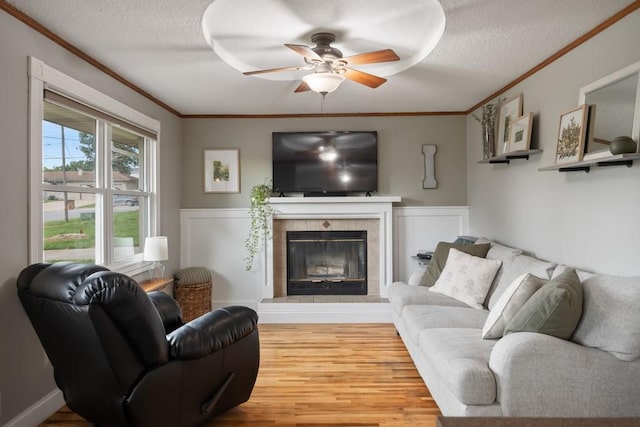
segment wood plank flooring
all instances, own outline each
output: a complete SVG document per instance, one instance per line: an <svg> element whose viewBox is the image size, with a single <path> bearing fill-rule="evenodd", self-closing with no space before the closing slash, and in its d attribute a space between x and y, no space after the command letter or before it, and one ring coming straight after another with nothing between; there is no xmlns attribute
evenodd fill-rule
<svg viewBox="0 0 640 427"><path fill-rule="evenodd" d="M412 362L392 324L260 324L261 364L255 388L249 401L219 416L205 425L210 427L247 425L254 426L310 427L314 426L387 427L413 426L434 427L436 418L440 413ZM52 416L40 426L84 427L91 425L65 407Z"/></svg>

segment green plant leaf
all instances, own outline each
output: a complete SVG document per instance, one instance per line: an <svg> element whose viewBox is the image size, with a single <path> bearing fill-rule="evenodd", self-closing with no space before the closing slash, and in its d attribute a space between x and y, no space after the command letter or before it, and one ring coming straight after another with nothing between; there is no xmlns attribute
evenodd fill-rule
<svg viewBox="0 0 640 427"><path fill-rule="evenodd" d="M256 185L251 189L250 196L251 205L250 210L250 235L245 241L245 247L248 253L245 259L246 263L245 267L247 271L251 270L255 256L259 251L261 244L272 237L271 230L271 217L273 213L273 209L269 203L269 198L271 195L271 180L267 180L262 184Z"/></svg>

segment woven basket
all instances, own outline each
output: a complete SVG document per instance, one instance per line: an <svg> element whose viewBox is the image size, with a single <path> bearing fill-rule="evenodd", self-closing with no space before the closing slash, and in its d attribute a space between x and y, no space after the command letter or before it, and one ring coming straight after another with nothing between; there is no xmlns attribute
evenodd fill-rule
<svg viewBox="0 0 640 427"><path fill-rule="evenodd" d="M201 267L190 267L175 274L174 296L181 308L183 313L183 321L188 322L198 317L211 311L212 306L211 302L212 294L212 284L210 272L206 269ZM199 283L190 283L192 282L201 282Z"/></svg>

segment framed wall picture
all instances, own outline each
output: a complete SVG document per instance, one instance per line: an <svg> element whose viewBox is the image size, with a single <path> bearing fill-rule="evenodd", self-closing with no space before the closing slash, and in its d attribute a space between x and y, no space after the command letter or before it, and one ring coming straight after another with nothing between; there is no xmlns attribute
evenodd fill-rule
<svg viewBox="0 0 640 427"><path fill-rule="evenodd" d="M561 115L560 120L557 142L556 159L556 164L560 164L573 163L581 161L583 157L587 122L587 106L584 104L566 112Z"/></svg>
<svg viewBox="0 0 640 427"><path fill-rule="evenodd" d="M240 193L240 168L239 149L204 149L204 160L203 170L204 176L204 193Z"/></svg>
<svg viewBox="0 0 640 427"><path fill-rule="evenodd" d="M533 118L533 113L529 113L515 119L511 124L510 129L508 148L508 152L512 152L525 150L529 150Z"/></svg>
<svg viewBox="0 0 640 427"><path fill-rule="evenodd" d="M506 101L501 105L499 114L498 129L498 134L496 150L496 155L507 153L510 133L510 126L513 121L514 120L522 115L523 105L522 107L523 99L522 93Z"/></svg>

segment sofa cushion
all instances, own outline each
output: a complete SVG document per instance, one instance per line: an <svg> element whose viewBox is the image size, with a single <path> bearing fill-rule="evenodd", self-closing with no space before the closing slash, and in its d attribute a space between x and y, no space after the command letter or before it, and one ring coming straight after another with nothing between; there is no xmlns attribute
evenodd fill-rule
<svg viewBox="0 0 640 427"><path fill-rule="evenodd" d="M411 286L415 286L419 285L425 272L426 267L422 267L413 272L410 276L406 283Z"/></svg>
<svg viewBox="0 0 640 427"><path fill-rule="evenodd" d="M493 259L498 259L505 262L509 259L521 254L522 254L522 250L505 246L490 240L484 237L480 237L480 238L476 240L476 244L483 244L490 243L490 248L487 253L486 258Z"/></svg>
<svg viewBox="0 0 640 427"><path fill-rule="evenodd" d="M409 305L404 308L401 319L409 336L412 340L417 342L419 333L424 329L431 328L471 328L480 329L486 320L488 313L486 310L479 310L468 307L452 307L440 306L418 305Z"/></svg>
<svg viewBox="0 0 640 427"><path fill-rule="evenodd" d="M420 285L429 287L433 286L439 277L447 261L450 249L453 248L468 254L483 258L485 257L491 245L487 243L479 245L460 244L456 244L444 242L439 242L421 280Z"/></svg>
<svg viewBox="0 0 640 427"><path fill-rule="evenodd" d="M487 253L486 259L497 259L502 261L502 266L497 272L491 287L488 293L488 299L493 294L496 287L502 280L503 272L509 263L518 255L522 254L521 250L505 246L490 240L484 237L480 237L475 243L478 244L490 243L491 247Z"/></svg>
<svg viewBox="0 0 640 427"><path fill-rule="evenodd" d="M570 338L576 328L582 314L583 294L582 285L574 269L568 270L550 281L543 286L530 298L507 324L504 335L516 332L531 332L542 333L564 339Z"/></svg>
<svg viewBox="0 0 640 427"><path fill-rule="evenodd" d="M585 346L602 349L625 361L633 361L640 358L640 322L639 318L640 302L640 277L620 277L605 275L591 275L583 281L584 300L582 317L571 340Z"/></svg>
<svg viewBox="0 0 640 427"><path fill-rule="evenodd" d="M497 341L491 340L483 340L480 335L480 330L476 328L438 328L434 329L423 329L418 338L418 345L427 363L438 372L441 380L463 405L485 405L492 404L496 399L496 381L492 372L489 368L489 359L491 351Z"/></svg>
<svg viewBox="0 0 640 427"><path fill-rule="evenodd" d="M482 336L485 339L494 339L502 337L507 324L525 303L546 281L535 276L530 273L524 273L515 279L512 283L499 298L495 305L491 310L483 327Z"/></svg>
<svg viewBox="0 0 640 427"><path fill-rule="evenodd" d="M530 273L542 279L546 280L550 279L553 272L556 267L555 263L548 262L529 256L520 254L510 259L503 264L501 277L495 284L489 295L487 306L491 311L504 292L516 278L526 273Z"/></svg>
<svg viewBox="0 0 640 427"><path fill-rule="evenodd" d="M405 306L418 304L425 305L469 307L466 304L450 297L429 291L429 288L418 286L411 286L401 282L395 282L390 286L388 296L391 307L397 315L401 315Z"/></svg>
<svg viewBox="0 0 640 427"><path fill-rule="evenodd" d="M553 271L551 278L554 278L567 271L567 270L574 269L573 267L563 264L559 264ZM594 276L597 274L590 272L584 270L576 269L575 270L581 282L583 282L589 278Z"/></svg>
<svg viewBox="0 0 640 427"><path fill-rule="evenodd" d="M451 247L446 264L440 276L433 287L430 288L431 291L440 293L462 301L472 307L482 309L487 293L496 274L502 263L500 260L490 260L470 255Z"/></svg>

